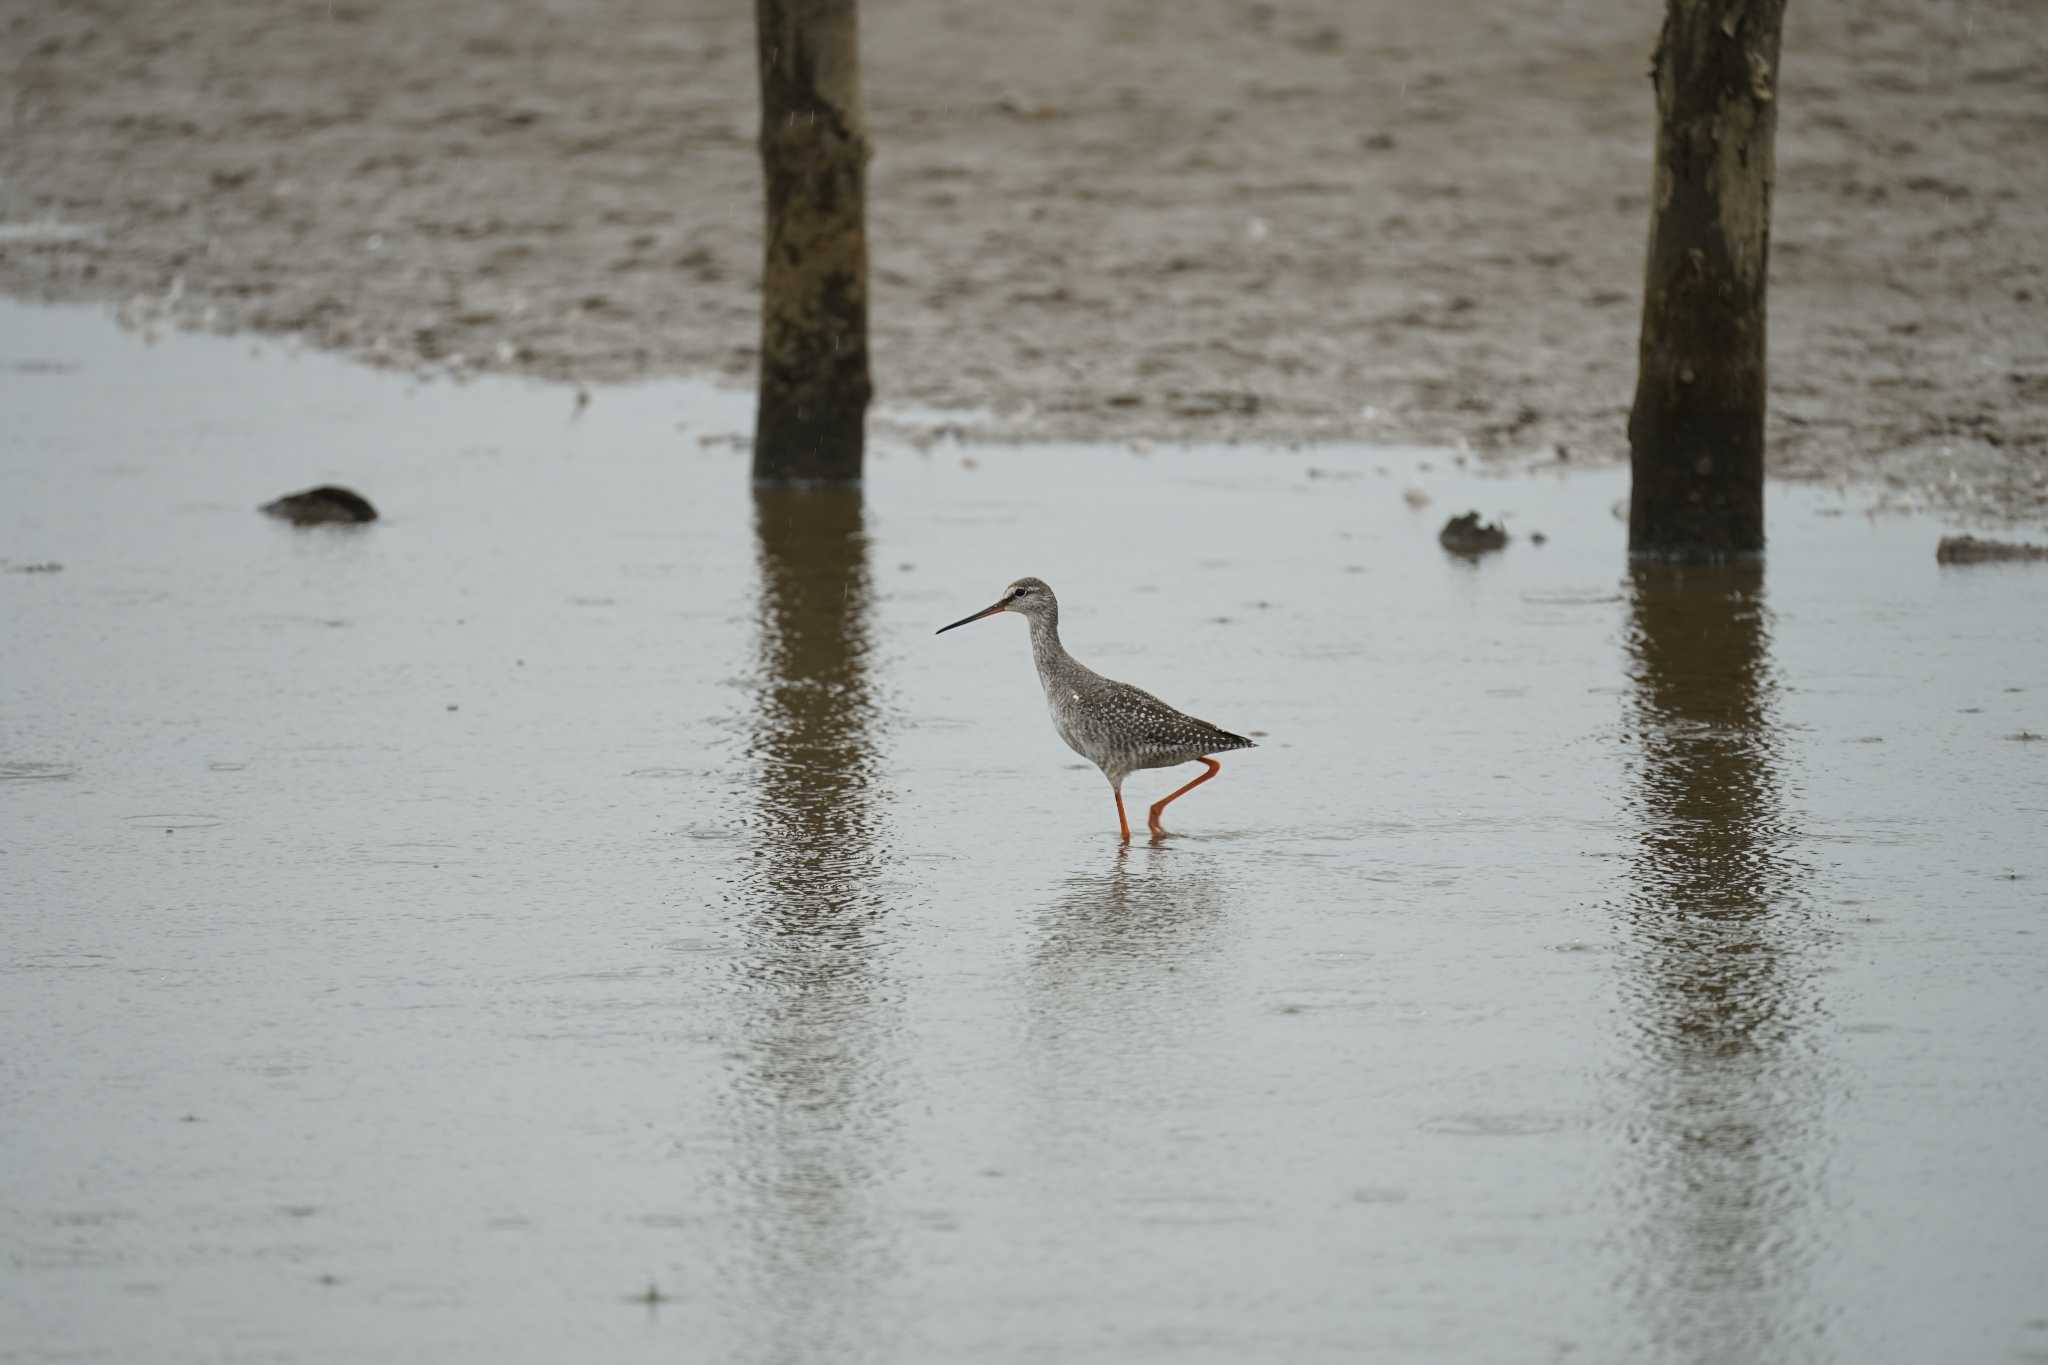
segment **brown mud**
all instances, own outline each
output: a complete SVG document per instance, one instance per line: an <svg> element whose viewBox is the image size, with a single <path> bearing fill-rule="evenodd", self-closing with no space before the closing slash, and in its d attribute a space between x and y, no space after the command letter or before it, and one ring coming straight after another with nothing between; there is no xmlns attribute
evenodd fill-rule
<svg viewBox="0 0 2048 1365"><path fill-rule="evenodd" d="M870 124L874 371L885 405L967 409L987 437L1422 440L1513 460L1612 461L1624 454L1647 214L1655 5L1603 3L1048 3L965 8L924 0L877 1L863 17ZM120 301L131 318L280 333L392 367L510 372L578 382L685 373L751 383L756 363L760 196L751 20L746 7L714 4L199 0L143 9L87 2L16 7L0 25L0 289L35 299ZM2034 5L1820 1L1792 6L1783 56L1772 303L1772 471L1792 478L1875 483L1889 500L2006 522L2048 517L2048 31Z"/></svg>

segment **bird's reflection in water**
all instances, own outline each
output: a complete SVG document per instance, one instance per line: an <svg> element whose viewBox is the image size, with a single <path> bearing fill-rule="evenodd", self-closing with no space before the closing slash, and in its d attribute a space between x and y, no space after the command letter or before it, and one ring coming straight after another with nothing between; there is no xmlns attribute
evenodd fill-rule
<svg viewBox="0 0 2048 1365"><path fill-rule="evenodd" d="M1220 957L1226 900L1208 851L1121 847L1103 854L1107 867L1070 876L1042 915L1033 959L1026 1042L1033 1097L1026 1116L1032 1144L1056 1167L1100 1165L1088 1152L1102 1140L1105 1112L1132 1126L1126 1140L1142 1145L1156 1140L1159 1123L1202 1097L1216 1080L1203 1039L1218 1028L1219 996L1232 987Z"/></svg>
<svg viewBox="0 0 2048 1365"><path fill-rule="evenodd" d="M1113 971L1150 964L1174 964L1202 948L1219 918L1218 888L1209 858L1162 848L1116 846L1106 870L1075 873L1069 878L1043 918L1038 958L1042 968L1056 972L1072 967L1088 971L1107 964Z"/></svg>
<svg viewBox="0 0 2048 1365"><path fill-rule="evenodd" d="M869 671L871 587L860 493L846 490L763 490L756 493L760 644L748 751L755 797L745 815L745 863L730 883L745 946L738 963L732 1033L737 1049L729 1170L720 1181L744 1230L745 1263L734 1267L734 1290L758 1330L773 1337L776 1358L818 1358L888 1330L867 1307L895 1268L895 1250L875 1212L877 1187L894 1169L898 1144L897 1005L884 964L884 903L874 878L889 854L874 756L883 719Z"/></svg>
<svg viewBox="0 0 2048 1365"><path fill-rule="evenodd" d="M1797 1319L1811 1301L1799 1284L1807 1248L1794 1224L1816 1195L1824 1076L1814 1037L1820 945L1805 887L1810 872L1799 860L1769 658L1769 623L1760 564L1705 569L1642 565L1632 570L1630 627L1632 776L1628 801L1635 836L1623 913L1624 990L1634 1032L1628 1201L1637 1213L1630 1273L1645 1327L1661 1351L1684 1358L1771 1359L1816 1325Z"/></svg>

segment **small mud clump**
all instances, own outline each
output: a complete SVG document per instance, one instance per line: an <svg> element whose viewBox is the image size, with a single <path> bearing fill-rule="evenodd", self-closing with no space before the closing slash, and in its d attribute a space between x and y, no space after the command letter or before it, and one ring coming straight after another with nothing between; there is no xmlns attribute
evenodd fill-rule
<svg viewBox="0 0 2048 1365"><path fill-rule="evenodd" d="M368 500L352 490L338 486L324 485L281 497L262 505L261 511L300 527L333 524L361 524L375 521L379 514Z"/></svg>
<svg viewBox="0 0 2048 1365"><path fill-rule="evenodd" d="M1962 535L1944 536L1937 545L1936 562L1943 565L2040 560L2048 560L2048 547Z"/></svg>
<svg viewBox="0 0 2048 1365"><path fill-rule="evenodd" d="M1505 529L1496 524L1483 522L1475 510L1449 519L1439 534L1439 542L1445 550L1461 555L1474 556L1502 549L1508 544L1509 536Z"/></svg>

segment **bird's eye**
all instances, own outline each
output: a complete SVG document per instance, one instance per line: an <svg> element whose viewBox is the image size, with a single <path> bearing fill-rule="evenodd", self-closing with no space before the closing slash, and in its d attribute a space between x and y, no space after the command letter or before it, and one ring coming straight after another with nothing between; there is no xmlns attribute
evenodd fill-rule
<svg viewBox="0 0 2048 1365"><path fill-rule="evenodd" d="M1029 590L1023 587L1018 587L1010 594L1014 598L1020 598L1026 595Z"/></svg>

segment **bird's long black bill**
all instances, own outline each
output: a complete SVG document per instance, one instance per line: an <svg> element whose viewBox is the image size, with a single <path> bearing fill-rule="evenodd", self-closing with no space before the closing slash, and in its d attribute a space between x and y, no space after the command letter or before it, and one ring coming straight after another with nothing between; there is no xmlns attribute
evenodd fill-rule
<svg viewBox="0 0 2048 1365"><path fill-rule="evenodd" d="M1003 608L1003 603L998 603L939 629L935 634L942 634L946 632L1000 612Z"/></svg>

